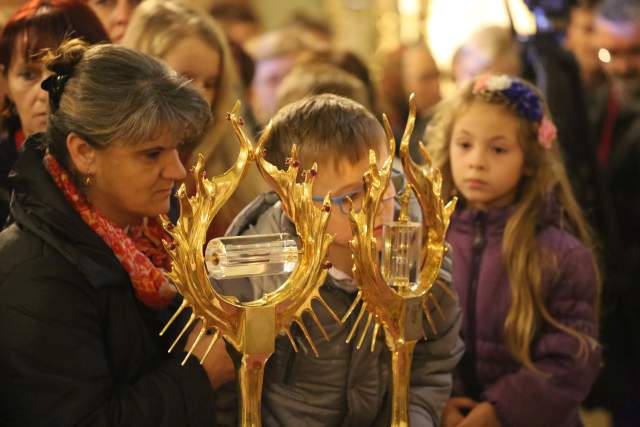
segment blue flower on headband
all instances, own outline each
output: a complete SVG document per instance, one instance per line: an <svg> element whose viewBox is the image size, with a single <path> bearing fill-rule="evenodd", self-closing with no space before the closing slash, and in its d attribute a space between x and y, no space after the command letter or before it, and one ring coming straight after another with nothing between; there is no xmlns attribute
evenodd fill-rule
<svg viewBox="0 0 640 427"><path fill-rule="evenodd" d="M494 75L486 74L477 78L472 89L473 94L490 93L498 93L505 97L515 108L519 115L532 122L538 124L538 142L546 149L550 149L557 136L557 129L551 120L544 116L543 103L539 96L528 86L521 81L510 77L506 75Z"/></svg>
<svg viewBox="0 0 640 427"><path fill-rule="evenodd" d="M511 102L515 107L519 114L531 121L538 122L542 120L544 114L539 97L528 87L520 81L513 81L511 85L502 92Z"/></svg>
<svg viewBox="0 0 640 427"><path fill-rule="evenodd" d="M492 92L498 92L507 98L510 103L515 107L517 112L523 117L533 122L540 122L544 115L542 103L538 95L522 82L503 75L499 76L489 75L479 77L473 89L473 93Z"/></svg>

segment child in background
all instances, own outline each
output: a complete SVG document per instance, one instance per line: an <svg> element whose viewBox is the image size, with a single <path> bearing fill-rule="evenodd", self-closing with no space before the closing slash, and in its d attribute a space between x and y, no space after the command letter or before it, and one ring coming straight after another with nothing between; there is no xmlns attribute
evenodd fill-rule
<svg viewBox="0 0 640 427"><path fill-rule="evenodd" d="M180 0L149 0L142 3L136 10L122 42L123 45L161 59L180 74L189 79L211 106L213 120L209 130L200 140L190 147L185 164L189 166L196 164L199 152L204 156L206 172L210 176L221 174L234 163L240 148L225 118L227 112L231 111L235 102L240 98L240 86L228 43L224 34L212 18L203 11ZM246 179L247 185L241 186L217 217L210 230L210 237L222 235L235 215L256 196L267 189L256 170L250 170Z"/></svg>
<svg viewBox="0 0 640 427"><path fill-rule="evenodd" d="M367 87L355 76L329 63L303 63L293 68L283 80L277 92L276 104L279 109L293 102L298 101L306 97L320 94L329 93L350 99L365 107L368 111L373 112Z"/></svg>
<svg viewBox="0 0 640 427"><path fill-rule="evenodd" d="M352 316L341 326L323 308L318 308L317 314L330 339L325 341L317 325L305 317L305 324L317 347L319 357L314 356L299 329L294 335L299 351L295 352L286 336L280 336L265 371L262 407L263 425L268 426L354 426L389 425L390 356L381 333L374 352L368 348L356 349L357 342L345 342L355 320ZM352 236L345 199L351 197L356 208L362 199L362 176L368 168L368 151L374 148L380 165L389 155L384 131L373 115L356 102L331 94L322 94L286 105L274 116L271 136L265 145L268 160L283 170L293 144L297 144L301 169L309 169L315 161L319 164L312 195L321 199L330 191L333 197L332 210L327 229L336 238L329 248L328 259L333 265L319 293L339 317L345 314L356 296L357 286L352 277L352 253L348 243ZM438 426L442 409L450 393L452 379L451 372L461 357L462 345L458 336L460 312L457 302L435 286L435 294L443 308L443 317L434 313L437 335L425 327L428 339L418 342L413 356L409 411L412 424L416 426ZM295 234L294 225L288 220L275 193L271 192L261 196L244 210L231 226L228 235L246 235L282 232ZM258 299L263 293L275 290L281 282L273 277L261 277L250 282L224 281L219 283L223 293L236 295L243 300ZM390 186L378 210L376 236L380 236L381 225L393 220L395 188Z"/></svg>
<svg viewBox="0 0 640 427"><path fill-rule="evenodd" d="M535 88L522 80L504 75L483 75L465 86L457 96L441 104L427 132L427 138L434 163L443 173L443 197L447 199L457 193L461 200L449 228L448 241L453 248L454 283L464 315L462 329L467 351L454 375L454 397L448 403L443 414L444 426L542 426L573 427L581 425L578 408L590 389L599 369L600 349L596 342L599 278L588 227L570 188L560 154L554 126L549 117L548 108Z"/></svg>
<svg viewBox="0 0 640 427"><path fill-rule="evenodd" d="M508 28L493 25L480 28L469 36L466 40L455 52L452 61L451 67L453 79L458 87L462 87L472 79L482 74L489 73L499 74L520 75L523 67L521 58L522 52L517 40Z"/></svg>
<svg viewBox="0 0 640 427"><path fill-rule="evenodd" d="M255 72L251 88L251 108L259 126L264 126L277 111L276 104L276 94L281 82L301 58L318 50L324 50L329 49L326 45L300 29L285 28L263 34L251 40L244 46L255 62Z"/></svg>

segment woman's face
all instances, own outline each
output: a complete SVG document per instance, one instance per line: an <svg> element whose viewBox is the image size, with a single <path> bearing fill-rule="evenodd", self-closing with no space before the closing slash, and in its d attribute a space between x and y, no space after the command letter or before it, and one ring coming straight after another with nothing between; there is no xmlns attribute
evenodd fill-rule
<svg viewBox="0 0 640 427"><path fill-rule="evenodd" d="M139 223L141 219L167 213L170 205L170 197L176 182L185 178L186 172L179 158L177 149L179 144L168 132L154 140L135 144L112 143L108 148L98 150L90 148L90 161L76 167L82 174L92 176L92 183L85 189L90 202L109 219L121 227Z"/></svg>
<svg viewBox="0 0 640 427"><path fill-rule="evenodd" d="M142 0L88 0L87 3L99 19L106 30L113 44L119 44L123 37L133 12Z"/></svg>
<svg viewBox="0 0 640 427"><path fill-rule="evenodd" d="M164 59L166 63L178 73L186 78L190 79L195 87L210 105L214 105L216 99L218 84L221 72L221 57L219 51L208 44L198 37L192 36L182 39L171 49Z"/></svg>
<svg viewBox="0 0 640 427"><path fill-rule="evenodd" d="M38 60L27 61L23 54L25 50L21 45L24 43L18 43L13 51L13 55L7 73L6 80L8 97L12 100L15 105L21 123L22 129L26 135L38 132L42 132L46 130L48 114L48 93L41 88L41 83L50 73L44 66L42 62Z"/></svg>

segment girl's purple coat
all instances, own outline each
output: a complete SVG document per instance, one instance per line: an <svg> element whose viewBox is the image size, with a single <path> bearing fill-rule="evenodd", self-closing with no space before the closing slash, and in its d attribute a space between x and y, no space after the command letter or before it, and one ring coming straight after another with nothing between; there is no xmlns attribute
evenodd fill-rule
<svg viewBox="0 0 640 427"><path fill-rule="evenodd" d="M510 304L510 285L502 259L502 241L505 224L514 208L506 208L482 212L467 209L454 213L447 240L453 248L454 282L464 315L462 332L468 351L475 355L470 364L477 380L479 399L488 401L493 404L504 427L550 426L559 427L573 427L582 425L579 416L578 407L589 391L597 375L601 361L600 347L589 346L586 356L578 354L580 346L575 338L546 324L541 325L531 348L531 357L536 367L551 376L544 377L525 368L514 359L507 348L503 333L505 321ZM543 264L543 293L546 306L555 319L592 337L597 337L597 316L594 304L597 288L597 281L590 251L576 237L558 227L560 214L547 211L540 223L538 240L542 246L554 254L556 262ZM457 381L454 394L469 395L470 384L464 384L461 365L456 372ZM477 290L474 305L472 288ZM476 280L471 277L473 271L477 271Z"/></svg>

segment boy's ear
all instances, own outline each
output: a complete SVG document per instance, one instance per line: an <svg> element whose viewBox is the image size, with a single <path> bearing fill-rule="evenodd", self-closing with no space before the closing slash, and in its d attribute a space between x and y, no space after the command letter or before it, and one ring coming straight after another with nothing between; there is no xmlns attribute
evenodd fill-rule
<svg viewBox="0 0 640 427"><path fill-rule="evenodd" d="M83 175L94 175L96 167L96 149L86 142L86 140L71 131L67 137L66 144L70 159L72 164L79 173Z"/></svg>

